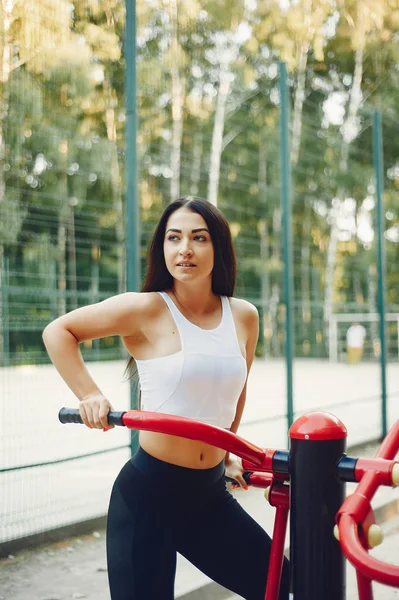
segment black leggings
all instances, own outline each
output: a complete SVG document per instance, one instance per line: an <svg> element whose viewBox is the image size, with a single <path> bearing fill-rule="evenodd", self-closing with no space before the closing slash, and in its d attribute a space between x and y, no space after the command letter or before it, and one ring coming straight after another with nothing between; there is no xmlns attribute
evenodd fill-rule
<svg viewBox="0 0 399 600"><path fill-rule="evenodd" d="M109 582L112 600L172 600L174 596L174 583L176 567L176 552L180 553L211 579L248 600L264 600L271 541L268 535L243 509L226 489L224 478L224 462L212 468L203 470L185 468L158 460L140 448L137 454L123 467L116 480L111 495L107 526L107 553ZM285 558L279 600L288 600L288 562Z"/></svg>

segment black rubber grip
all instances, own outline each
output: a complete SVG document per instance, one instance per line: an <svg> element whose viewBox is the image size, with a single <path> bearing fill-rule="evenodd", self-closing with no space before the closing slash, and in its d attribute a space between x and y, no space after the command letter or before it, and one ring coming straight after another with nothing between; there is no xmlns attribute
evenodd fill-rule
<svg viewBox="0 0 399 600"><path fill-rule="evenodd" d="M64 424L74 423L79 424L83 424L79 411L79 409L71 408L64 408L66 407L60 409L58 416L60 422ZM122 422L122 418L126 411L119 412L115 411L110 411L108 414L108 421L109 425L124 426L124 423Z"/></svg>

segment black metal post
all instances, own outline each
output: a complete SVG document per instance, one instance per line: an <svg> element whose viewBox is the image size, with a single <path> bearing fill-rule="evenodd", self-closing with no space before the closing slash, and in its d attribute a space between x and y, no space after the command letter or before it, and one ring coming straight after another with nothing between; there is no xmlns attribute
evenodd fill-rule
<svg viewBox="0 0 399 600"><path fill-rule="evenodd" d="M291 508L290 519L291 573L295 600L345 600L345 576L344 559L339 543L334 537L335 516L344 501L345 484L339 481L336 471L337 463L346 450L346 428L336 417L327 413L313 412L302 416L294 422L290 430L291 445L290 454Z"/></svg>

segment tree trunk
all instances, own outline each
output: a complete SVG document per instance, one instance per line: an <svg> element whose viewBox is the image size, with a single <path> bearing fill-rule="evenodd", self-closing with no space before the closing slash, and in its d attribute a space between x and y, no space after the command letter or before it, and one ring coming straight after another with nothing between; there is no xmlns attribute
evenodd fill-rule
<svg viewBox="0 0 399 600"><path fill-rule="evenodd" d="M299 59L297 81L294 104L292 132L291 159L293 166L297 164L299 157L299 152L301 139L302 119L303 107L305 96L306 76L307 60L309 48L309 43L304 43L301 48Z"/></svg>
<svg viewBox="0 0 399 600"><path fill-rule="evenodd" d="M302 124L303 106L305 98L306 78L307 61L310 44L306 42L301 45L298 64L297 82L294 103L292 132L291 155L291 162L294 167L298 164L301 139ZM301 282L302 304L302 317L301 321L302 335L306 335L305 334L309 320L310 306L310 278L309 274L310 248L310 244L309 240L311 225L311 208L309 205L309 211L305 199L305 205L303 226L302 230L303 234L301 252Z"/></svg>
<svg viewBox="0 0 399 600"><path fill-rule="evenodd" d="M301 322L302 332L304 335L308 326L307 324L312 322L311 307L311 292L310 269L310 246L311 224L311 218L312 208L310 203L305 200L302 234L301 253L301 287L302 309L302 318Z"/></svg>
<svg viewBox="0 0 399 600"><path fill-rule="evenodd" d="M180 75L179 54L178 29L177 0L169 0L168 5L168 9L170 20L170 28L171 84L172 108L172 137L171 160L171 169L172 173L170 187L171 203L180 196L181 149L183 132L183 113L185 89L185 81Z"/></svg>
<svg viewBox="0 0 399 600"><path fill-rule="evenodd" d="M193 145L193 156L192 163L191 176L190 193L193 195L198 195L199 193L201 174L201 169L203 149L203 132L201 131L195 136L195 141Z"/></svg>
<svg viewBox="0 0 399 600"><path fill-rule="evenodd" d="M270 350L266 341L264 333L266 328L266 323L270 324L270 309L269 305L270 285L268 265L269 261L269 240L267 222L267 214L264 214L264 218L260 222L260 246L261 268L260 280L261 282L261 307L262 309L260 327L260 335L263 343L264 353L266 357L270 354ZM265 128L259 137L259 155L258 178L258 184L260 203L266 213L267 201L267 132Z"/></svg>
<svg viewBox="0 0 399 600"><path fill-rule="evenodd" d="M338 233L337 219L335 213L335 209L331 209L330 213L331 223L330 235L327 252L326 263L325 288L324 305L323 313L325 325L328 325L332 313L334 289L334 279L336 258L336 254L338 239Z"/></svg>
<svg viewBox="0 0 399 600"><path fill-rule="evenodd" d="M347 116L342 128L342 132L343 136L341 148L340 173L346 173L348 168L349 145L356 135L356 120L361 100L361 88L363 69L363 49L358 49L355 53L355 66ZM326 325L332 312L334 288L334 276L336 260L336 252L339 233L337 223L337 218L340 206L344 198L345 190L342 186L338 191L337 197L339 205L332 208L330 213L331 223L330 237L327 254L326 273L326 283L324 305L324 319Z"/></svg>
<svg viewBox="0 0 399 600"><path fill-rule="evenodd" d="M0 244L0 366L4 366L8 363L8 358L6 355L6 346L7 346L5 337L7 334L6 327L6 323L4 301L4 295L5 279L6 275L4 265L5 262L4 257L4 248L3 244Z"/></svg>
<svg viewBox="0 0 399 600"><path fill-rule="evenodd" d="M61 204L58 217L57 244L57 277L58 299L58 316L64 315L67 311L66 293L67 285L67 267L66 260L67 238L67 226L69 210L68 200L69 201L67 174L68 143L64 140L60 145L62 154L60 163L61 167L61 181L60 190Z"/></svg>
<svg viewBox="0 0 399 600"><path fill-rule="evenodd" d="M0 43L1 52L0 67L1 68L0 79L1 86L0 91L0 165L4 165L6 154L6 143L4 133L4 125L8 119L9 107L9 92L8 83L11 66L11 52L10 29L12 21L11 16L12 7L7 3L2 2L3 32L3 39ZM5 237L5 233L0 226L0 357L4 358L4 364L8 357L3 357L5 349L5 343L3 327L4 319L4 315L3 296L2 292L4 284L5 273L3 272L5 252L4 241ZM0 171L0 215L3 220L5 214L6 188L4 174L4 170L1 166ZM6 227L5 221L2 227Z"/></svg>
<svg viewBox="0 0 399 600"><path fill-rule="evenodd" d="M270 309L272 328L272 351L273 357L278 358L281 354L281 348L279 338L278 306L280 301L280 288L278 284L273 284L272 289L272 293L270 299Z"/></svg>
<svg viewBox="0 0 399 600"><path fill-rule="evenodd" d="M111 178L113 206L117 216L115 224L116 238L117 272L117 293L120 294L126 291L126 259L127 261L125 246L126 237L123 214L123 204L121 186L121 177L118 158L115 111L113 107L113 98L111 84L107 77L104 81L104 87L106 91L106 99L108 107L105 114L107 135L108 140L112 146L111 171Z"/></svg>
<svg viewBox="0 0 399 600"><path fill-rule="evenodd" d="M68 198L67 232L68 260L69 283L70 293L70 310L74 310L78 307L77 290L77 280L76 257L76 248L75 225L74 204L72 198Z"/></svg>
<svg viewBox="0 0 399 600"><path fill-rule="evenodd" d="M100 301L99 292L99 264L98 260L99 256L99 248L96 244L92 246L92 262L91 271L90 294L90 303L92 304L96 303ZM100 339L95 339L92 343L92 347L95 352L95 359L98 360L100 359Z"/></svg>
<svg viewBox="0 0 399 600"><path fill-rule="evenodd" d="M370 313L377 313L377 296L376 273L376 264L371 264L368 269L368 308ZM373 348L374 356L376 356L375 350L379 341L379 325L378 321L371 321L370 326L371 336L371 340L370 340L372 348Z"/></svg>
<svg viewBox="0 0 399 600"><path fill-rule="evenodd" d="M57 261L58 265L57 274L58 304L58 317L66 313L66 283L67 279L66 266L66 228L65 224L66 216L64 208L59 215L59 221L57 235Z"/></svg>
<svg viewBox="0 0 399 600"><path fill-rule="evenodd" d="M273 233L272 238L273 242L272 251L273 263L278 264L281 260L281 229L282 211L280 206L276 206L273 211L272 220L272 227Z"/></svg>
<svg viewBox="0 0 399 600"><path fill-rule="evenodd" d="M223 62L220 69L219 86L216 105L214 125L212 139L210 162L210 168L208 186L208 200L215 205L217 205L218 190L219 186L221 158L223 141L224 122L225 118L227 98L230 90L231 82L231 75L229 71L229 63Z"/></svg>
<svg viewBox="0 0 399 600"><path fill-rule="evenodd" d="M184 81L180 77L177 65L172 71L172 140L171 163L172 176L171 179L171 201L176 200L180 195L180 179L181 157L181 150L183 131L183 116L184 94Z"/></svg>

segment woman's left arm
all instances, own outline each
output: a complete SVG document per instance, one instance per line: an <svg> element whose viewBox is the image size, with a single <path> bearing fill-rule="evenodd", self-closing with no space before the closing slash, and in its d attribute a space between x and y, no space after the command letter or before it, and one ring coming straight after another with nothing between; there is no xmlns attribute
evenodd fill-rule
<svg viewBox="0 0 399 600"><path fill-rule="evenodd" d="M245 384L238 400L235 417L229 431L236 433L240 424L246 401L247 383L249 374L254 358L259 332L259 317L258 312L255 306L245 301L245 309L242 316L243 328L246 332L246 348L247 378ZM243 489L249 489L242 475L244 470L238 461L230 457L228 452L225 458L226 474L237 481Z"/></svg>

